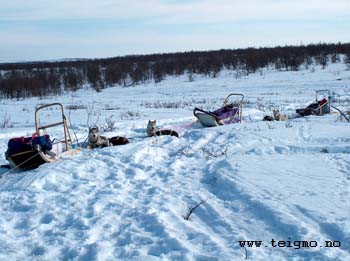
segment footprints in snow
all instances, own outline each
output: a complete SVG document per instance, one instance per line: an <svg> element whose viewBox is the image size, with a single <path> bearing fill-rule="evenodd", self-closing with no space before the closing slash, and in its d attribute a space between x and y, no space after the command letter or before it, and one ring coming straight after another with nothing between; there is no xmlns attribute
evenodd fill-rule
<svg viewBox="0 0 350 261"><path fill-rule="evenodd" d="M298 129L298 135L300 138L301 142L310 142L312 137L312 135L310 133L311 127L308 125L307 127L305 124L301 126Z"/></svg>
<svg viewBox="0 0 350 261"><path fill-rule="evenodd" d="M334 154L350 154L350 147L349 143L350 139L346 137L332 137L330 133L327 136L314 138L311 133L311 126L305 123L297 129L296 138L295 140L285 140L283 132L265 133L267 137L253 133L247 133L246 135L253 137L244 143L244 140L235 144L235 149L230 153L233 155L260 155L283 154L289 155L292 154L325 154L329 153Z"/></svg>

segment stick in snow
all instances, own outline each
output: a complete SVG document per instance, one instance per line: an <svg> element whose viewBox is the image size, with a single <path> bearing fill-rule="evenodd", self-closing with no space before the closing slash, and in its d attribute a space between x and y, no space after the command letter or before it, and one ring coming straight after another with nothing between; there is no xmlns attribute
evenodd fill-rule
<svg viewBox="0 0 350 261"><path fill-rule="evenodd" d="M333 106L330 106L335 109L349 122L350 122L350 119L344 114L346 113L344 113L339 109Z"/></svg>
<svg viewBox="0 0 350 261"><path fill-rule="evenodd" d="M201 200L198 204L191 208L189 208L189 211L185 217L184 215L184 219L186 220L190 220L189 219L191 215L195 210L197 208L207 200Z"/></svg>

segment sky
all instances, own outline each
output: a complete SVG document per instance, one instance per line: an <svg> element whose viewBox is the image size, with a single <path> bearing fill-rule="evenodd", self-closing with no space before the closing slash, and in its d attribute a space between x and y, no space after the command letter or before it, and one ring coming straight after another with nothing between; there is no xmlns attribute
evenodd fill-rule
<svg viewBox="0 0 350 261"><path fill-rule="evenodd" d="M186 0L50 0L0 0L0 62L51 60L71 58L101 58L125 55L159 53L198 50L232 49L250 47L271 47L279 45L295 45L324 42L325 43L350 42L350 0Z"/></svg>

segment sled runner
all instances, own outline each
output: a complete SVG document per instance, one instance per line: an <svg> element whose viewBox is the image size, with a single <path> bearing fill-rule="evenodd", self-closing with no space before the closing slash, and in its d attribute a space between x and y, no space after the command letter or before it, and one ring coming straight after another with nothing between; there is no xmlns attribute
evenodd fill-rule
<svg viewBox="0 0 350 261"><path fill-rule="evenodd" d="M296 111L300 116L317 115L321 116L325 114L327 114L331 112L331 103L330 98L331 98L329 90L319 90L317 91L316 92L316 101L307 106L306 108L298 109Z"/></svg>
<svg viewBox="0 0 350 261"><path fill-rule="evenodd" d="M194 115L203 126L207 127L211 127L230 124L234 123L241 122L242 115L242 111L244 95L242 94L238 94L232 93L227 96L224 102L222 107L214 111L210 112L197 108L193 110ZM232 101L232 97L236 97L236 101Z"/></svg>
<svg viewBox="0 0 350 261"><path fill-rule="evenodd" d="M7 152L5 152L5 156L8 161L11 168L19 168L23 170L33 169L45 163L48 163L56 161L62 156L75 154L77 150L72 149L72 142L64 113L63 105L59 103L52 103L37 108L35 112L35 119L36 131L32 137L27 137L13 138L9 140ZM62 121L52 123L44 125L40 125L39 116L40 111L51 106L53 111L58 107L62 117ZM46 134L46 130L61 125L63 128L63 140L55 140L51 141L50 136Z"/></svg>

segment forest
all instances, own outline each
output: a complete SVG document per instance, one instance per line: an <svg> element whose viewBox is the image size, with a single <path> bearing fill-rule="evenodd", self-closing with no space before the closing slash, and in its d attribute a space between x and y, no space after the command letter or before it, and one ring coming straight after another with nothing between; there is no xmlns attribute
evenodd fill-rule
<svg viewBox="0 0 350 261"><path fill-rule="evenodd" d="M168 76L188 75L188 81L194 81L194 75L200 75L216 78L222 70L232 70L235 78L245 76L265 68L280 70L299 70L303 64L306 69L312 65L319 65L324 68L330 63L340 62L340 54L344 55L344 61L350 69L350 43L342 43L332 44L321 43L317 44L294 46L282 46L266 48L225 49L212 51L197 51L143 55L132 55L99 59L83 59L56 61L24 62L18 63L0 63L0 98L17 99L33 97L45 97L51 95L61 95L68 91L76 91L84 86L88 86L99 92L105 88L116 86L122 86L127 87L149 82L159 83Z"/></svg>

